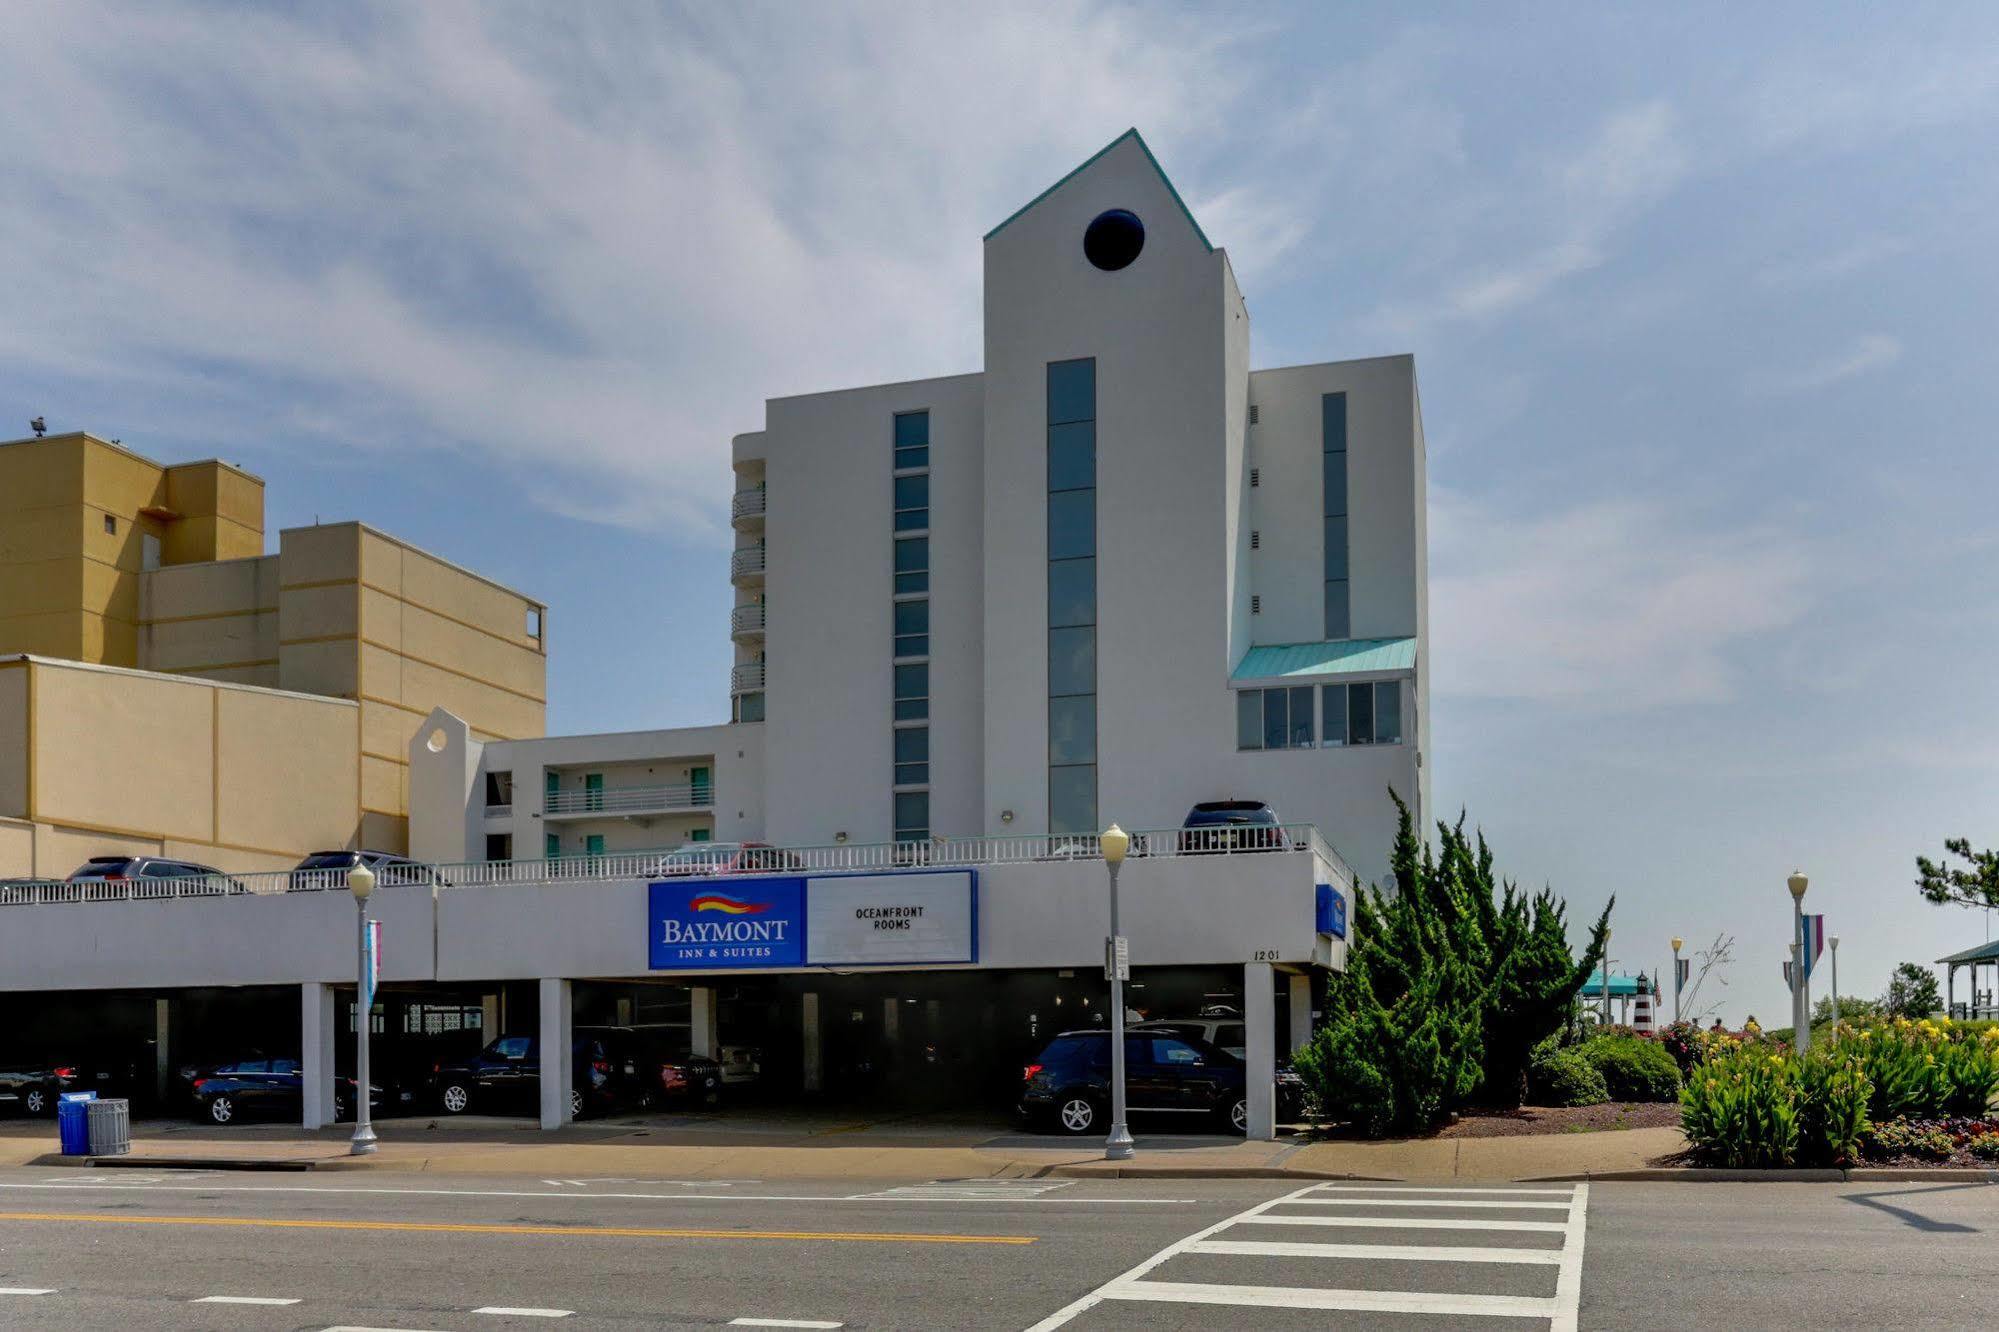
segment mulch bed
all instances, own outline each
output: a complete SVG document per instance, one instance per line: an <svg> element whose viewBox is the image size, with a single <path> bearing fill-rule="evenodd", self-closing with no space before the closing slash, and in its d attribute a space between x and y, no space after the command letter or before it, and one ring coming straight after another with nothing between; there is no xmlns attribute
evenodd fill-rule
<svg viewBox="0 0 1999 1332"><path fill-rule="evenodd" d="M1522 1107L1512 1110L1468 1111L1434 1135L1440 1138L1475 1138L1595 1132L1680 1125L1680 1108L1677 1103L1612 1103L1579 1107Z"/></svg>

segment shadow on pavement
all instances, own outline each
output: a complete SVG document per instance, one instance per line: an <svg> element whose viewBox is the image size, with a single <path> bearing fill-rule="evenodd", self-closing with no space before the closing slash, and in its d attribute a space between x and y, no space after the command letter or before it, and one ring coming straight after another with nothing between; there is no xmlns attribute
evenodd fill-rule
<svg viewBox="0 0 1999 1332"><path fill-rule="evenodd" d="M1911 1227L1930 1233L1980 1233L1978 1227L1957 1223L1939 1221L1908 1208L1895 1206L1883 1200L1889 1198L1907 1198L1929 1193L1950 1192L1990 1188L1987 1184L1966 1182L1897 1190L1887 1193L1841 1194L1842 1200L1874 1209L1895 1217Z"/></svg>

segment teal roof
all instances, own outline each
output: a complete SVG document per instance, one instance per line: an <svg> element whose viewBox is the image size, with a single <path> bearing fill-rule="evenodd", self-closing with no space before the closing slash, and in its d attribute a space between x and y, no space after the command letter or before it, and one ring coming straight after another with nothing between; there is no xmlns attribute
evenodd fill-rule
<svg viewBox="0 0 1999 1332"><path fill-rule="evenodd" d="M1609 997L1616 998L1632 997L1641 992L1651 992L1651 981L1649 977L1637 977L1613 974L1609 978ZM1578 997L1584 1000L1604 997L1604 980L1602 972L1593 974L1579 989Z"/></svg>
<svg viewBox="0 0 1999 1332"><path fill-rule="evenodd" d="M1414 670L1417 646L1415 638L1388 638L1384 639L1357 639L1251 647L1231 677L1236 681L1262 680L1294 676L1332 676Z"/></svg>
<svg viewBox="0 0 1999 1332"><path fill-rule="evenodd" d="M1990 961L1999 961L1999 941L1991 942L1938 959L1937 964L1956 964L1979 963Z"/></svg>
<svg viewBox="0 0 1999 1332"><path fill-rule="evenodd" d="M1128 130L1018 209L985 235L983 239L989 241L1007 226L1128 139L1134 139L1204 246L1212 254L1214 247L1142 137L1135 127Z"/></svg>

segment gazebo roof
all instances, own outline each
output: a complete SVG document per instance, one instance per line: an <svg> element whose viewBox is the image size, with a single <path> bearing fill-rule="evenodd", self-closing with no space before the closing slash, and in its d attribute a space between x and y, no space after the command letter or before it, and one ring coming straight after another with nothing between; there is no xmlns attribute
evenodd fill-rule
<svg viewBox="0 0 1999 1332"><path fill-rule="evenodd" d="M1999 962L1999 941L1993 941L1936 960L1938 964L1951 964L1956 965L1986 962Z"/></svg>

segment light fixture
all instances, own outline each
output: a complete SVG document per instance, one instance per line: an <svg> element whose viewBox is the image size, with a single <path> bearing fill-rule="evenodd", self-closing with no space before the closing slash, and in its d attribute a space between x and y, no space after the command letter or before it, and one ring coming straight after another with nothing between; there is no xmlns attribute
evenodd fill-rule
<svg viewBox="0 0 1999 1332"><path fill-rule="evenodd" d="M350 891L357 902L366 903L376 883L376 874L364 863L358 862L348 871L347 880Z"/></svg>
<svg viewBox="0 0 1999 1332"><path fill-rule="evenodd" d="M1671 940L1671 947L1676 954L1683 948L1684 944L1683 938L1679 936L1674 936Z"/></svg>
<svg viewBox="0 0 1999 1332"><path fill-rule="evenodd" d="M844 830L840 830L835 833L834 840L836 844L845 844L848 840L848 833Z"/></svg>
<svg viewBox="0 0 1999 1332"><path fill-rule="evenodd" d="M1100 846L1104 860L1111 865L1118 865L1124 860L1129 847L1131 837L1114 822L1100 836Z"/></svg>
<svg viewBox="0 0 1999 1332"><path fill-rule="evenodd" d="M1787 878L1787 884L1790 892L1794 899L1801 900L1807 891L1808 879L1801 871L1795 871Z"/></svg>
<svg viewBox="0 0 1999 1332"><path fill-rule="evenodd" d="M1000 819L1003 824L1010 824L1014 821L1015 815L1011 809L1001 810Z"/></svg>

